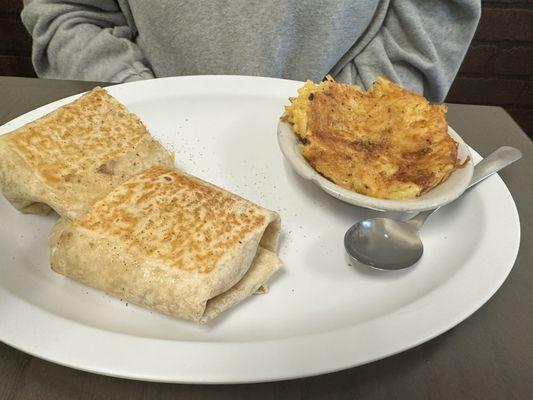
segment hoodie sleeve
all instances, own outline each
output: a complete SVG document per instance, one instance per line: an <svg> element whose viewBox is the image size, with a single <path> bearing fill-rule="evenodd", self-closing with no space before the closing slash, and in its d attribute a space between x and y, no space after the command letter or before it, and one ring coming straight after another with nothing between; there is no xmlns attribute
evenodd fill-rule
<svg viewBox="0 0 533 400"><path fill-rule="evenodd" d="M32 61L38 77L96 81L121 82L151 78L155 77L139 47L132 41L135 35L134 29L129 24L117 1L111 0L72 0L68 1L46 0L25 0L21 17L25 26L33 38Z"/></svg>
<svg viewBox="0 0 533 400"><path fill-rule="evenodd" d="M399 0L382 1L376 13L375 21L368 29L363 42L363 47L351 52L351 57L331 72L338 81L356 83L366 88L371 86L377 75L382 75L409 89L422 94L433 102L443 101L456 75L474 34L481 12L481 0Z"/></svg>

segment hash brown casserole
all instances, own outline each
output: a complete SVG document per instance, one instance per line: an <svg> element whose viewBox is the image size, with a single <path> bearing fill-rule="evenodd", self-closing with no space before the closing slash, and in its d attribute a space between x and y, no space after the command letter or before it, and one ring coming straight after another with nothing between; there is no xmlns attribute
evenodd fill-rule
<svg viewBox="0 0 533 400"><path fill-rule="evenodd" d="M292 103L286 107L282 119L292 125L293 130L300 140L299 147L302 154L314 169L341 187L366 195L378 198L399 200L416 198L446 180L452 172L462 166L457 159L457 143L447 134L446 105L432 105L424 97L408 91L382 77L366 92L357 86L336 82L329 76L326 81L317 85L308 80L298 91L298 97L288 99Z"/></svg>

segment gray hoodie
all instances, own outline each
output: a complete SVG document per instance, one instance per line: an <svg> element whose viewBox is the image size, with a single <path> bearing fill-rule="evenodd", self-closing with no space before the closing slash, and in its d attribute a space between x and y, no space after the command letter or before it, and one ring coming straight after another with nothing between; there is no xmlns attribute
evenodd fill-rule
<svg viewBox="0 0 533 400"><path fill-rule="evenodd" d="M480 0L176 0L147 0L26 0L22 15L23 22L33 37L33 64L40 77L118 82L177 75L216 74L238 74L320 81L328 72L340 81L356 83L368 89L378 73L436 101L443 100L455 76L474 33L480 14Z"/></svg>

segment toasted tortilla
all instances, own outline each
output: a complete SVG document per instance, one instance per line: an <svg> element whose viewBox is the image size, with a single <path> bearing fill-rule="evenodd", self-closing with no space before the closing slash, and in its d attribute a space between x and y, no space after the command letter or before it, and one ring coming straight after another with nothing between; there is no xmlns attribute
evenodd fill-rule
<svg viewBox="0 0 533 400"><path fill-rule="evenodd" d="M52 270L117 297L167 314L202 323L207 322L259 290L282 264L277 256L277 245L280 227L280 219L277 213L260 207L236 195L196 178L169 168L153 167L129 179L95 204L84 216L73 221L61 219L50 234Z"/></svg>
<svg viewBox="0 0 533 400"><path fill-rule="evenodd" d="M72 219L81 216L98 200L102 198L115 187L136 173L155 165L172 166L172 157L150 134L139 118L128 110L102 88L97 87L71 103L63 106L39 119L0 137L0 189L11 204L24 213L46 214L52 209L62 216Z"/></svg>

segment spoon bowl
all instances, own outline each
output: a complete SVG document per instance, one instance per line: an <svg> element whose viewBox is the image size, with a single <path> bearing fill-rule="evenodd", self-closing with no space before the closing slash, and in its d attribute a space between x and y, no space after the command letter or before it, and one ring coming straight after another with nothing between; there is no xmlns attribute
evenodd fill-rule
<svg viewBox="0 0 533 400"><path fill-rule="evenodd" d="M349 255L361 262L379 269L396 270L403 269L415 263L420 259L423 253L423 246L420 238L418 225L388 218L374 218L364 220L359 223L355 224L347 231L344 239L346 248Z"/></svg>
<svg viewBox="0 0 533 400"><path fill-rule="evenodd" d="M424 250L420 235L420 229L425 221L437 208L422 212L407 221L401 221L390 218L375 218L362 220L351 226L346 233L344 239L345 248L349 256L354 260L380 270L400 270L414 265L422 256ZM521 152L515 148L504 146L495 151L476 165L468 188L470 188L508 165L521 158Z"/></svg>

